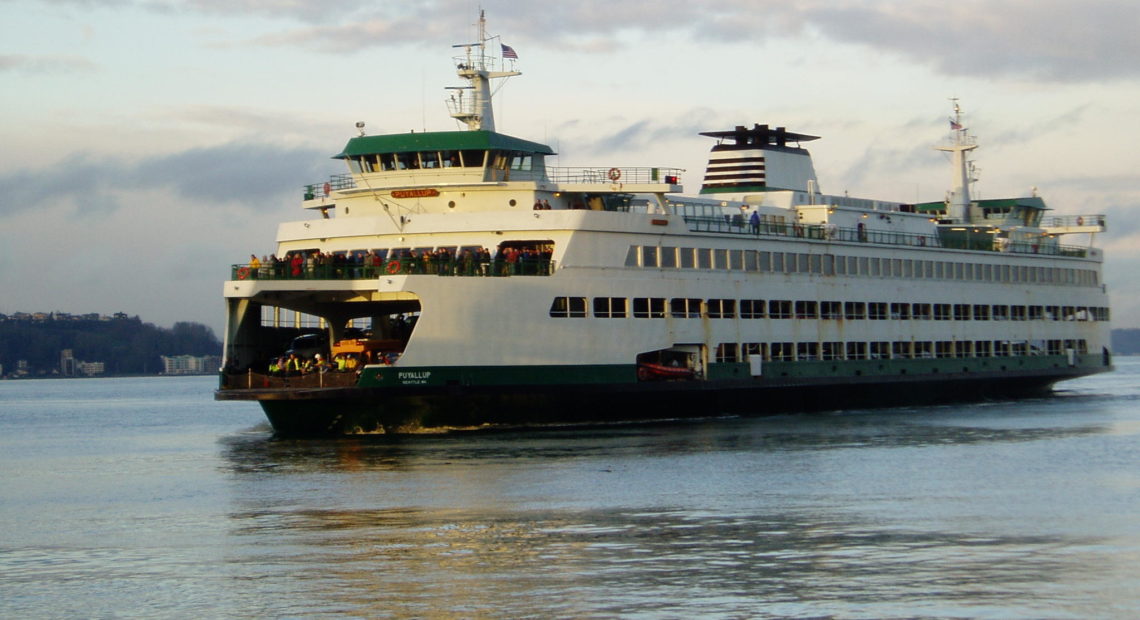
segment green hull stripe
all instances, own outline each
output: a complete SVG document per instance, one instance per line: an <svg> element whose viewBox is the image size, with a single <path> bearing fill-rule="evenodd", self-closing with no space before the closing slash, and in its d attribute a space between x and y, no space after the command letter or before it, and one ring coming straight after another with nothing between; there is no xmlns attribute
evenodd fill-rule
<svg viewBox="0 0 1140 620"><path fill-rule="evenodd" d="M635 364L618 365L561 365L472 367L466 366L404 367L370 367L363 370L358 386L365 387L435 386L554 385L591 385L632 383L638 380ZM1062 355L975 358L897 359L763 362L761 379L798 379L952 374L977 372L1032 371L1069 368L1067 357ZM707 376L709 381L746 379L751 377L749 363L714 363L709 365ZM1077 355L1076 367L1086 368L1104 366L1101 355Z"/></svg>

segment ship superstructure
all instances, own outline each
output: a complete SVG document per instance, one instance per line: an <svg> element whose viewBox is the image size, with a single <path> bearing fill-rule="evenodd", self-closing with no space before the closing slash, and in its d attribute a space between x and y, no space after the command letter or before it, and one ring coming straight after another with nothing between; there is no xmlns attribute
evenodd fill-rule
<svg viewBox="0 0 1140 620"><path fill-rule="evenodd" d="M949 146L955 177L945 201L913 204L823 194L805 144L818 137L760 124L701 134L715 139L699 195L681 198L681 169L654 166L548 167L549 146L494 132L491 81L521 74L494 54L480 18L479 43L466 45L455 66L468 85L451 93L450 111L465 130L352 137L338 155L349 172L306 187L303 204L315 217L279 226L275 256L258 265L236 264L225 289L228 311L226 358L218 399L259 399L278 433L295 435L414 430L427 427L589 422L861 406L1042 393L1057 381L1109 369L1107 296L1101 278L1102 251L1094 247L1061 244L1062 234L1101 232L1103 215L1049 218L1039 196L997 200L972 200L967 153L977 146L963 127L956 101Z"/></svg>

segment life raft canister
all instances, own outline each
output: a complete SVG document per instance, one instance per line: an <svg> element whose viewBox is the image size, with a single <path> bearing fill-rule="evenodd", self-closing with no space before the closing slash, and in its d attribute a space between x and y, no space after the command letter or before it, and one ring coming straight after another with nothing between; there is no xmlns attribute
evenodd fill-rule
<svg viewBox="0 0 1140 620"><path fill-rule="evenodd" d="M397 260L392 260L387 264L386 269L387 274L396 274L400 272L401 268L401 263Z"/></svg>

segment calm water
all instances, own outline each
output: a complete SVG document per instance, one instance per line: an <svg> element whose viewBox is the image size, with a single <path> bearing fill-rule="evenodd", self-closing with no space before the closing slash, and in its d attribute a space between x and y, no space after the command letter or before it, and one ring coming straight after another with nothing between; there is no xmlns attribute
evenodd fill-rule
<svg viewBox="0 0 1140 620"><path fill-rule="evenodd" d="M308 442L273 441L256 404L212 402L213 378L0 381L0 616L7 617L543 617L779 617L1120 618L1140 615L1140 360L1120 358L1117 373L1067 383L1059 397L1023 402L581 429Z"/></svg>

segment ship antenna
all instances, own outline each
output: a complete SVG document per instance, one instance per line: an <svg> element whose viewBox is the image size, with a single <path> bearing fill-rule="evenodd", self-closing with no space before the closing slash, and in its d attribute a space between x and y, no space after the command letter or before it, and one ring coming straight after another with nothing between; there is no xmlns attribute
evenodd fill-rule
<svg viewBox="0 0 1140 620"><path fill-rule="evenodd" d="M946 144L935 146L937 150L951 153L952 165L951 189L947 201L947 216L949 220L957 222L969 221L969 211L971 202L970 185L973 181L972 162L967 159L966 154L977 148L976 141L963 124L962 111L957 98L951 98L953 105L953 116L949 118L951 134Z"/></svg>
<svg viewBox="0 0 1140 620"><path fill-rule="evenodd" d="M490 39L486 33L486 22L484 12L481 8L478 24L477 42L456 45L452 48L465 48L464 56L455 58L458 76L468 82L467 86L447 87L458 92L450 97L447 102L452 117L466 125L469 131L495 131L495 127L492 103L491 80L512 77L522 74L514 69L513 60L518 58L510 48L501 46L505 56L508 50L512 59L511 69L507 70L500 58L496 70L489 68L489 58L492 62L498 57L488 54L487 43ZM464 91L469 91L468 96L464 97Z"/></svg>

